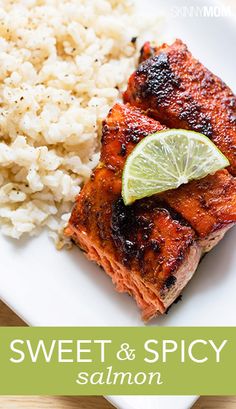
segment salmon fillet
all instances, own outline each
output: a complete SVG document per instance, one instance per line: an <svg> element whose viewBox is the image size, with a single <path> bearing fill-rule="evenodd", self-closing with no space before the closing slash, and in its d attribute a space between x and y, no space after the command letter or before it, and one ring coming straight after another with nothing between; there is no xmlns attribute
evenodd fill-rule
<svg viewBox="0 0 236 409"><path fill-rule="evenodd" d="M103 125L102 138L101 162L110 169L112 169L120 173L122 172L126 160L128 156L139 142L148 135L165 129L167 128L158 122L144 115L142 115L140 110L127 105L120 104L116 104L110 112Z"/></svg>
<svg viewBox="0 0 236 409"><path fill-rule="evenodd" d="M124 95L124 101L140 108L148 114L170 128L190 129L204 134L214 142L230 161L229 171L235 176L236 172L236 99L234 94L222 80L213 74L191 55L187 47L181 40L177 40L171 46L165 44L160 47L152 48L150 43L146 43L141 52L141 64L129 79L128 87Z"/></svg>
<svg viewBox="0 0 236 409"><path fill-rule="evenodd" d="M210 176L204 179L203 185L192 182L188 186L192 194L180 188L167 194L158 195L140 200L130 206L125 206L121 197L121 177L126 157L140 140L150 134L165 128L158 122L142 114L139 109L126 105L116 104L109 114L103 126L101 161L99 165L83 188L75 203L70 220L65 232L80 247L86 252L88 258L98 263L111 277L118 291L127 292L133 296L141 310L143 319L147 320L160 313L164 313L177 297L195 272L202 254L215 244L236 219L234 178L227 171L217 172L217 182ZM214 200L216 194L224 190L226 202ZM173 200L181 194L181 202ZM187 212L190 205L192 212ZM201 227L196 228L201 221ZM188 206L184 203L188 199Z"/></svg>
<svg viewBox="0 0 236 409"><path fill-rule="evenodd" d="M177 189L169 191L157 196L158 198L165 202L177 213L196 231L199 238L203 238L204 242L208 236L217 231L231 227L236 220L236 179L226 170L222 170L213 175L209 175L203 179L197 181L193 181ZM110 112L103 126L101 161L104 165L117 172L121 176L126 159L139 141L148 135L162 130L167 129L158 122L142 114L139 109L135 109L129 105L121 105L117 104Z"/></svg>
<svg viewBox="0 0 236 409"><path fill-rule="evenodd" d="M196 180L181 186L177 189L168 191L161 195L168 204L186 220L187 220L197 233L200 238L205 238L213 232L232 224L236 222L236 179L226 170L221 170L200 180Z"/></svg>
<svg viewBox="0 0 236 409"><path fill-rule="evenodd" d="M84 187L75 204L69 224L65 231L86 254L89 259L98 263L111 276L118 292L127 292L133 296L141 309L143 319L148 320L158 313L164 313L168 307L177 297L191 277L198 265L202 252L195 240L195 234L191 227L186 226L177 219L173 218L168 208L151 199L138 202L131 206L125 206L121 197L121 178L113 171L105 167L96 169L91 179Z"/></svg>

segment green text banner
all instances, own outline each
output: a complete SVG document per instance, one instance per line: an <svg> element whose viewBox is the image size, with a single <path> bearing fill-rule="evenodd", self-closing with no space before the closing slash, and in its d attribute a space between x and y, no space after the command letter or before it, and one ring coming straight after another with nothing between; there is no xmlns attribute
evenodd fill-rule
<svg viewBox="0 0 236 409"><path fill-rule="evenodd" d="M225 328L139 327L129 328L125 327L103 328L92 327L78 328L44 328L34 327L30 328L0 327L0 393L6 395L48 394L53 395L185 395L236 395L236 328Z"/></svg>

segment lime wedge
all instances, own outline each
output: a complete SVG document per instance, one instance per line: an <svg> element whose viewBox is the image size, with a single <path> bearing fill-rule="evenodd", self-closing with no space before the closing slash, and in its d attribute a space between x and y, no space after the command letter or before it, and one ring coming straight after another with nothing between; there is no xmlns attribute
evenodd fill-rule
<svg viewBox="0 0 236 409"><path fill-rule="evenodd" d="M172 189L178 188L181 184L185 184L194 179L200 179L206 176L226 167L230 164L228 160L216 146L205 136L199 133L191 131L179 129L171 129L150 135L143 139L135 148L126 160L122 178L122 196L125 204L128 205L139 199Z"/></svg>

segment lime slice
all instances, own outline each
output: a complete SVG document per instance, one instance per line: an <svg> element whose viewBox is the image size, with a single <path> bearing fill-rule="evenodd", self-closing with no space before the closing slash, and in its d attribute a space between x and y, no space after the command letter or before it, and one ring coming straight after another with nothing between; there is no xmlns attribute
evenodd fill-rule
<svg viewBox="0 0 236 409"><path fill-rule="evenodd" d="M228 160L214 144L205 136L196 132L179 129L171 129L150 135L143 139L135 148L126 160L122 178L122 194L125 205L130 204L139 199L172 189L178 188L181 184L185 184L194 179L200 179L209 174L213 174L217 171L226 167L230 164Z"/></svg>

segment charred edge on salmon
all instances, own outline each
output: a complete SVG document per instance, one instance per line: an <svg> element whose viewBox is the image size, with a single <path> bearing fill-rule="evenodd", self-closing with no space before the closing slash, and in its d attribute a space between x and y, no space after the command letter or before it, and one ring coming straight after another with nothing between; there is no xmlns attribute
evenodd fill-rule
<svg viewBox="0 0 236 409"><path fill-rule="evenodd" d="M151 96L155 96L159 104L164 106L168 105L168 97L172 95L173 91L181 86L181 82L179 78L175 75L171 68L168 57L165 53L161 53L160 55L152 57L140 65L137 71L137 75L140 76L144 75L146 77L146 81L142 84L139 92L141 97L146 99L146 98Z"/></svg>
<svg viewBox="0 0 236 409"><path fill-rule="evenodd" d="M119 251L121 252L124 264L129 264L134 259L138 260L142 264L146 251L151 250L158 254L161 250L164 243L160 240L150 239L151 234L154 226L153 222L148 218L139 214L140 210L147 211L151 214L155 211L164 212L168 213L171 218L180 224L180 226L190 227L186 220L172 209L165 202L159 201L154 197L139 201L129 206L126 207L121 197L112 205L112 212L111 227L112 237ZM180 264L184 258L184 254L180 253L176 260L175 267L172 268L174 273L176 265ZM169 282L167 282L166 286L168 289ZM190 246L192 241L187 244Z"/></svg>
<svg viewBox="0 0 236 409"><path fill-rule="evenodd" d="M157 56L155 56L143 62L137 70L137 75L145 75L145 81L141 84L140 89L137 93L137 95L144 99L151 97L155 97L157 105L161 107L168 106L168 102L174 91L178 88L181 92L181 79L172 71L168 56L164 53L161 53ZM191 96L189 96L188 104L183 105L179 117L180 120L188 122L188 123L192 130L202 133L208 137L211 137L213 133L210 117L202 112L202 107L195 102Z"/></svg>
<svg viewBox="0 0 236 409"><path fill-rule="evenodd" d="M169 289L176 283L177 279L175 276L171 275L166 279L166 280L164 284L164 286L168 289Z"/></svg>
<svg viewBox="0 0 236 409"><path fill-rule="evenodd" d="M180 113L179 118L181 120L186 121L191 129L197 132L199 132L210 138L212 137L213 131L210 118L201 111L201 106L196 103L192 98L189 98L189 102L188 105L183 107Z"/></svg>
<svg viewBox="0 0 236 409"><path fill-rule="evenodd" d="M150 248L150 243L147 241L151 234L154 224L144 216L142 216L137 214L135 205L127 206L126 207L121 197L112 205L112 216L111 225L112 237L118 249L121 251L124 264L128 264L133 259L138 259L141 264L146 250ZM151 244L155 249L155 251L159 251L161 244L156 242ZM140 229L142 229L142 234L140 238Z"/></svg>
<svg viewBox="0 0 236 409"><path fill-rule="evenodd" d="M152 47L150 43L151 42L146 42L141 49L140 54L139 60L139 64L151 57L153 57L155 54L155 47Z"/></svg>

